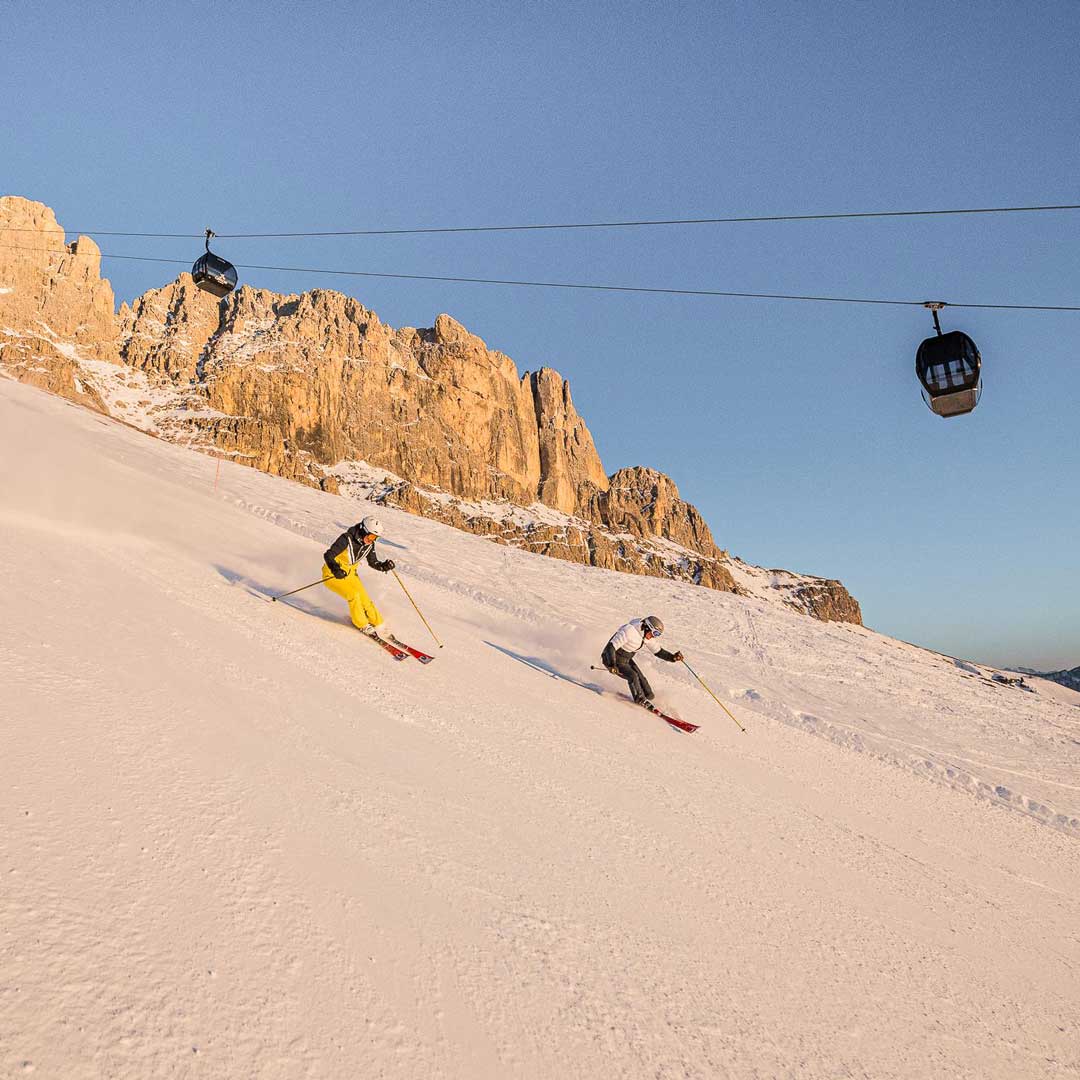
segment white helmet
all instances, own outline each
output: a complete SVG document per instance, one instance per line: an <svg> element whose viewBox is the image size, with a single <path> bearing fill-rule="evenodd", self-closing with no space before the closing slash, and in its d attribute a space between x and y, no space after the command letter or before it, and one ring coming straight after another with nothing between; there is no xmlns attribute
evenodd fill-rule
<svg viewBox="0 0 1080 1080"><path fill-rule="evenodd" d="M380 519L372 515L364 517L361 523L361 527L365 534L380 536L383 534L383 528Z"/></svg>

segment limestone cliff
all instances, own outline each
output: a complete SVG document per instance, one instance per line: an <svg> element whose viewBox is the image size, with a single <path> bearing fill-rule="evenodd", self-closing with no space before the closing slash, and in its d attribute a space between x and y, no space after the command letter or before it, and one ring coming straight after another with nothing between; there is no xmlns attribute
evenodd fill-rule
<svg viewBox="0 0 1080 1080"><path fill-rule="evenodd" d="M542 555L629 573L683 580L725 591L740 592L726 567L726 554L715 549L705 554L682 546L669 539L639 529L638 533L614 532L581 516L564 514L537 502L525 507L506 502L472 501L420 488L403 479L351 463L340 467L335 475L345 490L376 503L393 505L490 538L497 543L520 547Z"/></svg>
<svg viewBox="0 0 1080 1080"><path fill-rule="evenodd" d="M766 569L748 564L737 557L726 563L740 594L779 602L792 609L824 621L840 621L862 624L860 605L840 581L801 574L782 569Z"/></svg>
<svg viewBox="0 0 1080 1080"><path fill-rule="evenodd" d="M247 422L243 433L221 420L204 416L201 427L219 430L222 448L251 454L255 466L298 479L318 480L321 466L359 458L423 485L473 498L503 499L524 504L538 499L568 513L575 508L577 488L585 481L606 488L607 481L590 434L573 406L568 385L557 373L546 370L520 378L512 361L442 314L431 329L390 328L353 298L323 290L287 297L245 286L220 302L195 289L186 273L176 283L148 293L120 312L120 357L126 364L174 383L195 385L210 410Z"/></svg>
<svg viewBox="0 0 1080 1080"><path fill-rule="evenodd" d="M116 416L154 434L227 456L262 470L332 490L343 484L370 497L551 556L627 572L679 578L724 591L743 591L697 509L682 500L671 478L646 467L621 469L608 479L588 429L574 406L568 382L549 367L519 375L515 364L444 313L427 329L389 327L356 299L323 289L289 297L245 286L220 301L197 289L187 273L114 312L113 290L100 276L100 251L87 236L68 244L50 208L18 198L0 198L0 228L11 241L0 246L0 366L14 376ZM800 578L784 602L819 618L859 621L858 605L819 579Z"/></svg>
<svg viewBox="0 0 1080 1080"><path fill-rule="evenodd" d="M51 208L39 203L7 196L0 198L0 235L4 238L0 254L0 365L21 380L95 408L104 409L100 397L81 376L74 350L89 360L114 360L116 331L113 292L108 282L100 278L100 250L91 238L83 236L68 244Z"/></svg>

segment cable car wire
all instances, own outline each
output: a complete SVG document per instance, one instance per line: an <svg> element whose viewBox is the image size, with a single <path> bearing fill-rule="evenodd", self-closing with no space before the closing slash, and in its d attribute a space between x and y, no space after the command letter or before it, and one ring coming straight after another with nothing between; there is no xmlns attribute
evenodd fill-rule
<svg viewBox="0 0 1080 1080"><path fill-rule="evenodd" d="M848 304L924 307L930 302L924 300L755 292L666 287L653 287L511 279L495 279L459 276L410 274L322 268L233 263L237 269L395 280L407 280L624 293L781 300ZM1003 310L1080 312L1080 305L1015 304L935 301L949 308L970 308ZM189 266L188 260L170 258L128 255L100 252L101 258ZM62 252L0 244L0 248L58 256L66 254Z"/></svg>
<svg viewBox="0 0 1080 1080"><path fill-rule="evenodd" d="M496 225L446 226L279 232L254 232L216 233L218 239L265 239L470 233L616 229L648 227L728 224L928 217L1070 211L1080 210L1080 204L1048 204L1041 205L934 209L734 216L718 217L623 220L587 222ZM92 229L68 229L70 234L148 238L185 239L202 238L203 233L141 232ZM0 227L0 231L19 232L37 232L31 228Z"/></svg>

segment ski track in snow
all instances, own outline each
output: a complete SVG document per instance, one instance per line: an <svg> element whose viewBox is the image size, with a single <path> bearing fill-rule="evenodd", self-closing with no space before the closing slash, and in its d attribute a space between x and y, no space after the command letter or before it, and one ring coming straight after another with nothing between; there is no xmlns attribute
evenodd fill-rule
<svg viewBox="0 0 1080 1080"><path fill-rule="evenodd" d="M772 603L546 560L385 508L389 553L447 647L437 650L390 575L364 574L372 594L400 638L436 655L434 664L397 663L357 637L339 600L320 586L296 595L297 611L257 596L317 580L326 543L364 512L362 505L223 462L215 493L215 461L147 437L29 388L0 379L0 568L5 596L0 631L0 815L0 1076L99 1077L1064 1077L1080 1073L1080 757L1080 694L1029 694L988 683L983 671L851 625L817 623ZM663 615L672 641L750 730L743 736L682 667L644 660L661 704L703 727L690 738L616 699L621 683L588 668L618 623L651 610Z"/></svg>

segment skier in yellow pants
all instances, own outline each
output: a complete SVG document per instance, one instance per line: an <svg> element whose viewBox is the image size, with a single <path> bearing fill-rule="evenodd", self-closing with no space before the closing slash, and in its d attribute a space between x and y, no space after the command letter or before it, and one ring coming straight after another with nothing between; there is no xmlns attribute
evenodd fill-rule
<svg viewBox="0 0 1080 1080"><path fill-rule="evenodd" d="M364 559L373 570L388 572L396 568L393 560L379 561L375 554L375 542L382 530L381 522L373 516L368 516L339 536L324 554L323 585L347 600L352 621L357 628L362 630L378 629L383 624L382 616L369 596L356 571L358 564Z"/></svg>

